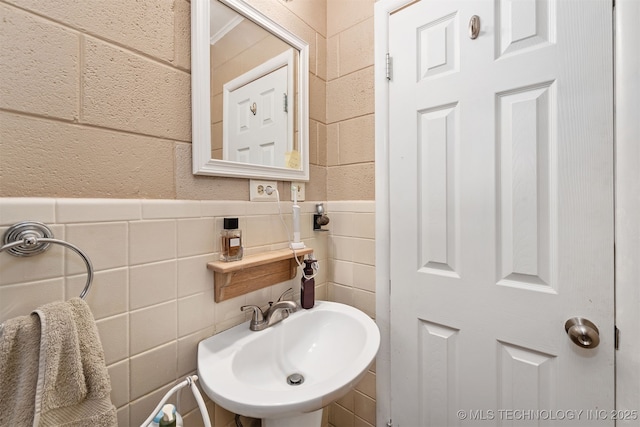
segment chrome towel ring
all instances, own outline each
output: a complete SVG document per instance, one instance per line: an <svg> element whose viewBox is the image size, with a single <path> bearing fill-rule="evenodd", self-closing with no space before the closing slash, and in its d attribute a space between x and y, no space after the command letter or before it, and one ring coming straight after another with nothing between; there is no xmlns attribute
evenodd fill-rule
<svg viewBox="0 0 640 427"><path fill-rule="evenodd" d="M35 221L24 221L13 225L4 233L3 240L3 246L0 248L0 252L6 251L11 255L18 257L27 257L36 255L46 251L51 244L58 244L66 247L77 253L83 260L87 269L87 280L85 286L80 295L81 300L85 298L91 286L93 278L93 267L90 260L87 255L74 245L59 239L55 239L51 230L45 224Z"/></svg>

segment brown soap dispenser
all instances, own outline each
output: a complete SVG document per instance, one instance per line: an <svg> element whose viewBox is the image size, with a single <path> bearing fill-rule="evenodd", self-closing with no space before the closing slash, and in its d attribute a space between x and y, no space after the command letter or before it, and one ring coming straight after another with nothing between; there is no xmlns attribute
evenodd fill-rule
<svg viewBox="0 0 640 427"><path fill-rule="evenodd" d="M304 260L305 266L303 269L303 275L301 281L301 306L305 309L309 309L314 307L315 303L315 283L313 265L316 261L315 259L308 259Z"/></svg>

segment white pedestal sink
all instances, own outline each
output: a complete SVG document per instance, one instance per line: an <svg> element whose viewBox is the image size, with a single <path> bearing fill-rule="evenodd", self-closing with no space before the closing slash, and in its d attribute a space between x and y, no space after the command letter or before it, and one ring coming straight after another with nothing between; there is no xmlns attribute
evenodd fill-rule
<svg viewBox="0 0 640 427"><path fill-rule="evenodd" d="M371 318L359 310L343 304L323 301L317 301L314 309L297 311L281 322L262 331L249 331L248 322L237 326L200 342L198 348L198 373L203 389L212 400L228 410L248 417L261 418L263 427L320 427L322 415L321 409L331 402L343 396L360 381L377 353L380 342L379 330Z"/></svg>

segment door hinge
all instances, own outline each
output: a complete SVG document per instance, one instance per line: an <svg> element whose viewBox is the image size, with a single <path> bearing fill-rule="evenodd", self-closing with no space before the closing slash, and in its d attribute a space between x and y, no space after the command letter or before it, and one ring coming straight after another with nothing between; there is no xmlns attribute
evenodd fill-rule
<svg viewBox="0 0 640 427"><path fill-rule="evenodd" d="M388 52L386 55L386 78L388 81L392 80L392 75L393 67L392 58Z"/></svg>
<svg viewBox="0 0 640 427"><path fill-rule="evenodd" d="M614 326L615 329L614 334L614 340L615 350L618 350L619 348L619 344L620 330L616 327L618 326Z"/></svg>
<svg viewBox="0 0 640 427"><path fill-rule="evenodd" d="M283 111L286 113L288 113L288 96L285 92L283 95Z"/></svg>

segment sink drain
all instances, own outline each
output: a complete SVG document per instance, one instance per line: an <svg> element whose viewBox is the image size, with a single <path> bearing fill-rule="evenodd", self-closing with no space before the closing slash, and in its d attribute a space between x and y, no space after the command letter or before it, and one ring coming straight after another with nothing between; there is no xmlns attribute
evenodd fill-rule
<svg viewBox="0 0 640 427"><path fill-rule="evenodd" d="M296 373L289 375L287 378L287 383L290 385L296 386L301 384L304 382L304 378L301 374L297 373Z"/></svg>

